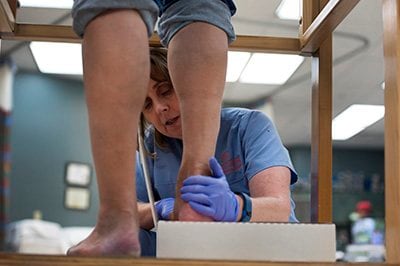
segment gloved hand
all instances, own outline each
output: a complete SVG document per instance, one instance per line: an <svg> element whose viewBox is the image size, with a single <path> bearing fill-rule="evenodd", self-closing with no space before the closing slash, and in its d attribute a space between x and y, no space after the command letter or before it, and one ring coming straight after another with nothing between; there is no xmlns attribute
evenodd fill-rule
<svg viewBox="0 0 400 266"><path fill-rule="evenodd" d="M183 185L181 189L181 198L185 201L197 212L201 214L212 218L216 221L222 221L231 222L236 221L239 210L239 203L237 198L233 192L231 191L224 174L222 168L216 159L214 157L209 160L210 168L214 176L207 176L197 175L188 177L187 179L183 181Z"/></svg>
<svg viewBox="0 0 400 266"><path fill-rule="evenodd" d="M170 216L174 208L174 204L175 200L174 198L165 198L160 200L155 203L155 208L159 219L162 220L170 220Z"/></svg>

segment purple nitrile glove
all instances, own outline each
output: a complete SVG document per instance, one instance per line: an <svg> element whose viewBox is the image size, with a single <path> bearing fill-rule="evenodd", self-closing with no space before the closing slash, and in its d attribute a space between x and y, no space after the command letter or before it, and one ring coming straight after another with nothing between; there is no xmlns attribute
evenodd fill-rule
<svg viewBox="0 0 400 266"><path fill-rule="evenodd" d="M231 190L221 167L217 160L213 157L209 161L210 168L214 176L207 176L197 175L188 177L187 179L183 181L183 185L181 189L181 198L186 202L188 202L192 209L201 214L212 218L216 221L232 222L237 220L239 205L238 200L234 193Z"/></svg>
<svg viewBox="0 0 400 266"><path fill-rule="evenodd" d="M162 220L170 220L170 216L172 212L174 207L174 203L175 199L173 198L165 198L160 200L155 203L155 208L159 219Z"/></svg>

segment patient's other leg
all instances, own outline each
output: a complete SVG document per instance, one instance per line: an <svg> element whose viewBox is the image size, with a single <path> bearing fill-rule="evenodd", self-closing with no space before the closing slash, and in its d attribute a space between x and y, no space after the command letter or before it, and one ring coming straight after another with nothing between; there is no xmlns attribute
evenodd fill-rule
<svg viewBox="0 0 400 266"><path fill-rule="evenodd" d="M134 174L137 126L149 79L149 66L148 41L146 28L139 14L133 10L121 10L106 13L97 17L86 27L83 44L84 72L85 89L87 100L92 150L96 169L100 200L100 207L97 223L94 230L89 237L68 251L68 255L140 255L140 246L138 237L137 207Z"/></svg>
<svg viewBox="0 0 400 266"><path fill-rule="evenodd" d="M214 156L217 137L220 125L220 111L226 74L228 43L227 34L222 30L210 24L199 22L194 22L180 30L172 39L169 44L168 60L171 77L179 98L182 119L183 145L184 149L181 167L178 175L177 194L177 201L175 214L179 213L179 220L206 221L211 219L193 211L188 204L181 202L179 190L184 179L191 175L201 174L210 175L208 162L210 157Z"/></svg>

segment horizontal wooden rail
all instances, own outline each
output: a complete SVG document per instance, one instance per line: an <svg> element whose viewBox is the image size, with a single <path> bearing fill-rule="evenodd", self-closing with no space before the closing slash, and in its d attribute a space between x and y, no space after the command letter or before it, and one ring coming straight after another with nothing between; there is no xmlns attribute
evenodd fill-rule
<svg viewBox="0 0 400 266"><path fill-rule="evenodd" d="M36 41L67 42L78 43L82 41L74 32L71 26L51 25L27 24L21 24L15 23L15 18L9 3L8 0L0 0L0 38L6 40ZM230 49L235 50L241 50L257 52L274 52L296 54L300 54L300 40L297 38L286 38L262 36L237 36L237 40L230 45ZM150 39L150 46L161 46L158 36L155 33Z"/></svg>
<svg viewBox="0 0 400 266"><path fill-rule="evenodd" d="M63 42L78 43L82 41L74 32L71 26L50 25L28 24L15 24L15 31L2 32L0 37L4 40L38 41ZM241 50L257 52L266 52L298 54L300 53L300 40L297 38L286 38L262 36L243 36L239 35L235 41L230 46L230 50ZM161 46L158 35L154 34L149 41L151 46Z"/></svg>
<svg viewBox="0 0 400 266"><path fill-rule="evenodd" d="M379 263L359 263L355 264L347 263L327 263L317 262L313 263L287 262L266 262L236 261L186 260L162 259L146 258L130 258L90 257L78 257L56 256L6 254L0 254L0 265L14 266L18 265L41 266L104 266L108 265L121 266L151 266L155 265L176 266L252 266L303 266L307 265L318 266L331 266L338 265L345 266L349 265L364 266L393 266L397 264Z"/></svg>
<svg viewBox="0 0 400 266"><path fill-rule="evenodd" d="M15 32L1 32L1 40L10 40L33 41L38 41L61 42L79 43L82 40L75 34L70 26L50 25L28 24L15 24Z"/></svg>
<svg viewBox="0 0 400 266"><path fill-rule="evenodd" d="M300 38L301 51L306 54L309 53L313 53L317 51L323 41L330 36L335 29L344 19L357 4L360 0L330 0L326 5L308 28Z"/></svg>
<svg viewBox="0 0 400 266"><path fill-rule="evenodd" d="M300 40L297 38L273 37L265 36L247 36L239 35L236 40L229 46L230 50L239 50L255 52L270 52L277 53L296 54L300 54Z"/></svg>

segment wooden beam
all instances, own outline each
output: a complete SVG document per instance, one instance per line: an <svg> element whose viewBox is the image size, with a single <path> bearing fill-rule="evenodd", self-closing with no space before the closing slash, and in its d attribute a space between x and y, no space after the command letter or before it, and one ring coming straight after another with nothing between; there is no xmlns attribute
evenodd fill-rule
<svg viewBox="0 0 400 266"><path fill-rule="evenodd" d="M50 25L28 24L15 24L15 32L4 32L0 35L3 40L9 40L32 41L38 41L61 42L65 42L78 43L82 40L75 34L70 26Z"/></svg>
<svg viewBox="0 0 400 266"><path fill-rule="evenodd" d="M15 31L13 32L5 32L1 33L1 39L6 40L32 41L62 42L71 43L79 43L83 40L76 35L71 26L53 25L29 24L16 24ZM151 46L158 47L156 46L161 46L159 38L156 33L152 35L149 41Z"/></svg>
<svg viewBox="0 0 400 266"><path fill-rule="evenodd" d="M322 43L312 58L312 124L311 157L311 222L328 223L332 223L332 139L331 135L332 113L332 35L331 35ZM319 6L323 6L326 1L321 0Z"/></svg>
<svg viewBox="0 0 400 266"><path fill-rule="evenodd" d="M0 38L7 40L34 41L67 42L78 43L82 41L74 32L71 26L49 25L25 24L15 24L16 0L0 0ZM294 54L300 54L300 40L297 38L273 37L265 36L266 37L254 36L237 36L237 40L230 45L230 50L241 50L257 52L274 52ZM161 46L158 37L155 33L150 39L150 46Z"/></svg>
<svg viewBox="0 0 400 266"><path fill-rule="evenodd" d="M307 29L304 34L300 37L301 49L302 53L315 53L320 46L322 42L328 38L332 34L334 30L350 12L357 4L360 0L330 0L327 4L321 11L312 23Z"/></svg>
<svg viewBox="0 0 400 266"><path fill-rule="evenodd" d="M5 40L37 41L64 42L78 43L82 41L74 32L70 26L48 25L26 24L16 24L14 32L3 32L0 37ZM276 52L294 54L300 54L300 42L298 38L272 37L264 36L266 37L254 36L241 36L239 35L235 41L230 46L230 50L238 50L258 52ZM149 40L151 46L156 47L161 46L159 38L156 33Z"/></svg>
<svg viewBox="0 0 400 266"><path fill-rule="evenodd" d="M386 261L392 263L400 264L400 169L400 80L400 3L396 0L383 0L383 23L385 74L385 171L385 221L386 257Z"/></svg>
<svg viewBox="0 0 400 266"><path fill-rule="evenodd" d="M238 50L256 52L270 52L277 53L296 54L300 54L300 40L297 38L273 37L266 36L260 37L262 36L250 36L239 35L237 38L229 47L230 50Z"/></svg>
<svg viewBox="0 0 400 266"><path fill-rule="evenodd" d="M38 266L106 266L110 265L119 266L151 266L155 265L174 266L304 266L308 265L315 266L333 266L337 265L344 266L349 266L353 265L362 266L394 266L397 264L379 263L359 263L355 264L347 263L343 263L303 262L277 262L245 261L238 261L198 260L184 260L145 258L113 257L72 257L48 255L32 255L10 254L0 254L0 265L17 266L21 265Z"/></svg>

